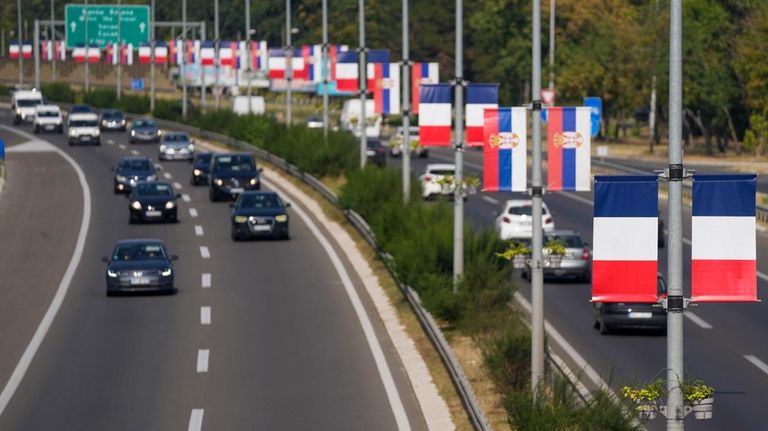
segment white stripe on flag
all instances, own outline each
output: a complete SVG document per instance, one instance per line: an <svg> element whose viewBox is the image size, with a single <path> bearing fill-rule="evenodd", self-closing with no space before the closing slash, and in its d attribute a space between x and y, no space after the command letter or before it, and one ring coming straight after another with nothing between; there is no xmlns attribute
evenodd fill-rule
<svg viewBox="0 0 768 431"><path fill-rule="evenodd" d="M699 260L756 260L756 224L755 217L703 216L693 216L692 221L692 259Z"/></svg>
<svg viewBox="0 0 768 431"><path fill-rule="evenodd" d="M593 260L614 261L642 261L657 260L658 256L657 232L658 232L657 218L651 217L594 217L593 239L594 245ZM621 241L616 241L616 238L621 238Z"/></svg>
<svg viewBox="0 0 768 431"><path fill-rule="evenodd" d="M498 107L498 104L466 104L466 126L484 126L484 109L489 108L494 108Z"/></svg>
<svg viewBox="0 0 768 431"><path fill-rule="evenodd" d="M285 57L270 57L268 61L269 65L269 70L285 70L287 62Z"/></svg>
<svg viewBox="0 0 768 431"><path fill-rule="evenodd" d="M355 63L337 63L336 68L336 79L349 79L358 78L358 65Z"/></svg>
<svg viewBox="0 0 768 431"><path fill-rule="evenodd" d="M452 107L450 103L420 103L419 121L419 125L424 126L451 126L451 109Z"/></svg>
<svg viewBox="0 0 768 431"><path fill-rule="evenodd" d="M577 148L576 153L576 190L588 191L591 187L591 107L576 107L576 130L582 135L582 145Z"/></svg>
<svg viewBox="0 0 768 431"><path fill-rule="evenodd" d="M513 133L517 134L519 138L519 145L512 150L512 191L525 191L527 188L527 112L526 108L518 107L512 107L512 129Z"/></svg>
<svg viewBox="0 0 768 431"><path fill-rule="evenodd" d="M389 76L390 83L389 94L389 99L390 109L389 114L399 115L401 111L400 102L401 89L400 78L400 67L398 63L389 63Z"/></svg>

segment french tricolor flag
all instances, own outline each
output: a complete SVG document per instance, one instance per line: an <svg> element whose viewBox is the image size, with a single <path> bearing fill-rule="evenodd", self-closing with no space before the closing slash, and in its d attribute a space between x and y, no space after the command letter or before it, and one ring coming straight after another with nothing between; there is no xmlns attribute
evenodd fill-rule
<svg viewBox="0 0 768 431"><path fill-rule="evenodd" d="M548 107L548 180L547 189L551 191L589 191L591 179L591 155L590 151L591 139L591 112L589 107Z"/></svg>
<svg viewBox="0 0 768 431"><path fill-rule="evenodd" d="M335 75L338 91L355 92L359 90L359 69L357 52L351 51L341 52L337 54L337 60L335 70Z"/></svg>
<svg viewBox="0 0 768 431"><path fill-rule="evenodd" d="M164 41L157 40L155 43L155 64L164 64L168 61L169 51L168 47Z"/></svg>
<svg viewBox="0 0 768 431"><path fill-rule="evenodd" d="M140 64L149 64L151 61L151 48L149 44L145 42L141 42L139 46L138 51L138 58Z"/></svg>
<svg viewBox="0 0 768 431"><path fill-rule="evenodd" d="M112 65L118 64L119 60L119 48L117 48L117 43L106 43L105 61Z"/></svg>
<svg viewBox="0 0 768 431"><path fill-rule="evenodd" d="M47 41L42 41L41 44L41 49L42 53L41 56L42 60L47 61L52 61L54 57L53 48L53 42L49 40Z"/></svg>
<svg viewBox="0 0 768 431"><path fill-rule="evenodd" d="M756 243L756 174L730 174L728 175L693 175L692 217L692 256L691 273L692 299L697 302L757 302Z"/></svg>
<svg viewBox="0 0 768 431"><path fill-rule="evenodd" d="M211 41L204 41L200 46L200 61L203 66L211 66L214 64L215 52L215 44Z"/></svg>
<svg viewBox="0 0 768 431"><path fill-rule="evenodd" d="M484 142L484 108L498 108L498 84L468 84L466 90L465 120L466 126L466 142L468 146L483 146Z"/></svg>
<svg viewBox="0 0 768 431"><path fill-rule="evenodd" d="M252 62L251 69L254 70L268 71L268 46L266 41L251 41L251 60Z"/></svg>
<svg viewBox="0 0 768 431"><path fill-rule="evenodd" d="M31 59L33 55L33 47L31 42L24 42L22 46L22 55L24 59Z"/></svg>
<svg viewBox="0 0 768 431"><path fill-rule="evenodd" d="M641 176L595 176L593 235L594 242L593 262L592 302L640 302L657 303L658 229L658 177L651 175Z"/></svg>
<svg viewBox="0 0 768 431"><path fill-rule="evenodd" d="M400 114L400 96L399 63L393 63L385 64L381 63L377 63L373 65L374 71L376 77L382 77L375 81L375 87L371 89L373 94L374 104L374 112L380 114Z"/></svg>
<svg viewBox="0 0 768 431"><path fill-rule="evenodd" d="M235 62L236 44L233 48L233 42L225 41L221 42L219 50L219 64L222 66L233 67L235 66Z"/></svg>
<svg viewBox="0 0 768 431"><path fill-rule="evenodd" d="M268 75L269 79L285 79L286 73L287 62L285 51L284 49L277 48L269 49L268 58Z"/></svg>
<svg viewBox="0 0 768 431"><path fill-rule="evenodd" d="M304 67L306 71L306 80L313 82L320 82L322 59L322 49L321 45L303 45L301 48L301 52L304 63Z"/></svg>
<svg viewBox="0 0 768 431"><path fill-rule="evenodd" d="M527 111L525 107L512 107L508 108L488 108L484 110L483 167L483 191L502 191L525 192L527 187Z"/></svg>
<svg viewBox="0 0 768 431"><path fill-rule="evenodd" d="M72 51L72 55L76 62L81 63L85 61L86 55L86 50L84 44L76 44L78 45L74 47Z"/></svg>
<svg viewBox="0 0 768 431"><path fill-rule="evenodd" d="M170 49L169 50L169 56L172 64L176 65L180 65L183 60L183 42L180 40L172 40L169 44Z"/></svg>
<svg viewBox="0 0 768 431"><path fill-rule="evenodd" d="M419 112L419 87L423 84L435 84L439 83L439 68L438 63L434 62L432 63L416 63L412 65L411 90L411 111L417 115Z"/></svg>
<svg viewBox="0 0 768 431"><path fill-rule="evenodd" d="M452 89L450 84L431 84L420 86L420 95L421 107L418 118L419 124L419 144L422 146L450 146L451 142L451 119L452 97Z"/></svg>
<svg viewBox="0 0 768 431"><path fill-rule="evenodd" d="M9 57L12 59L18 59L20 54L20 46L18 42L16 41L11 41L9 44Z"/></svg>
<svg viewBox="0 0 768 431"><path fill-rule="evenodd" d="M101 58L101 52L97 45L93 44L88 48L87 52L87 56L88 62L93 63L98 63Z"/></svg>

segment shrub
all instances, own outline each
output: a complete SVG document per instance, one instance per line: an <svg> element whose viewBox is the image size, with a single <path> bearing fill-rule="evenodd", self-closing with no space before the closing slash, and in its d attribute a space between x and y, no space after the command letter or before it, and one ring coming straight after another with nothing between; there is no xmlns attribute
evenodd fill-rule
<svg viewBox="0 0 768 431"><path fill-rule="evenodd" d="M50 101L62 103L74 103L76 94L69 85L63 82L52 82L41 85L42 94Z"/></svg>
<svg viewBox="0 0 768 431"><path fill-rule="evenodd" d="M146 96L142 95L122 95L122 96L117 105L120 109L124 111L129 113L142 114L147 114L150 110L150 98Z"/></svg>
<svg viewBox="0 0 768 431"><path fill-rule="evenodd" d="M83 102L98 108L111 108L116 107L116 93L114 89L108 88L96 88L83 94Z"/></svg>

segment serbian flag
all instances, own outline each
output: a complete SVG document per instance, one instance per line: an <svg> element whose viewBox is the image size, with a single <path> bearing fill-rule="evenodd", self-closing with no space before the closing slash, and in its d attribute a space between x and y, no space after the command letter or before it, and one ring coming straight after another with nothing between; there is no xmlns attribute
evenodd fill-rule
<svg viewBox="0 0 768 431"><path fill-rule="evenodd" d="M31 59L33 55L33 48L32 43L27 41L22 44L22 55L24 59Z"/></svg>
<svg viewBox="0 0 768 431"><path fill-rule="evenodd" d="M180 40L172 40L169 45L170 48L169 53L171 64L180 65L183 61L183 42Z"/></svg>
<svg viewBox="0 0 768 431"><path fill-rule="evenodd" d="M376 68L377 63L387 65L389 64L390 53L388 49L376 49L374 50L369 50L366 56L366 61L367 65L366 72L366 84L368 91L373 91L377 86L377 81L381 81L384 77L380 72L386 69L384 68Z"/></svg>
<svg viewBox="0 0 768 431"><path fill-rule="evenodd" d="M373 64L375 71L375 76L382 78L375 81L375 85L372 89L374 104L374 112L380 114L400 114L400 84L399 63L393 63L385 64L379 63Z"/></svg>
<svg viewBox="0 0 768 431"><path fill-rule="evenodd" d="M328 52L329 70L330 74L329 81L337 81L337 69L338 57L340 53L348 52L349 50L347 45L330 45L328 48Z"/></svg>
<svg viewBox="0 0 768 431"><path fill-rule="evenodd" d="M247 66L248 57L249 51L245 48L247 48L247 41L239 41L236 43L237 47L235 51L236 62L235 67L238 70L246 70Z"/></svg>
<svg viewBox="0 0 768 431"><path fill-rule="evenodd" d="M117 54L119 51L119 49L116 49L116 43L107 43L105 49L105 61L112 65L118 64L119 58Z"/></svg>
<svg viewBox="0 0 768 431"><path fill-rule="evenodd" d="M82 44L78 43L76 47L72 49L72 55L76 62L81 63L85 61L86 55L86 50L84 44Z"/></svg>
<svg viewBox="0 0 768 431"><path fill-rule="evenodd" d="M509 108L490 108L484 109L483 144L483 191L505 191L522 192L526 191L527 179L527 111L525 107L511 107Z"/></svg>
<svg viewBox="0 0 768 431"><path fill-rule="evenodd" d="M658 177L653 175L642 176L595 176L593 235L593 261L592 302L635 302L658 303L657 282L658 250Z"/></svg>
<svg viewBox="0 0 768 431"><path fill-rule="evenodd" d="M12 59L18 59L20 54L20 47L18 42L16 41L11 41L9 44L9 57Z"/></svg>
<svg viewBox="0 0 768 431"><path fill-rule="evenodd" d="M439 83L439 68L438 63L416 63L412 65L411 90L411 111L417 115L419 112L419 89L422 84L435 84Z"/></svg>
<svg viewBox="0 0 768 431"><path fill-rule="evenodd" d="M551 191L589 191L591 175L591 155L590 151L591 137L591 112L589 107L547 107L548 123L548 180L547 189Z"/></svg>
<svg viewBox="0 0 768 431"><path fill-rule="evenodd" d="M220 43L219 52L219 66L234 67L235 65L235 50L232 46L232 42L226 41Z"/></svg>
<svg viewBox="0 0 768 431"><path fill-rule="evenodd" d="M149 64L151 61L151 48L147 42L141 42L138 48L138 58L140 64Z"/></svg>
<svg viewBox="0 0 768 431"><path fill-rule="evenodd" d="M306 78L305 79L312 82L320 82L320 72L322 53L321 45L303 45L301 48L301 54L304 64Z"/></svg>
<svg viewBox="0 0 768 431"><path fill-rule="evenodd" d="M359 90L359 69L357 52L349 51L338 53L335 71L335 75L338 91L355 92Z"/></svg>
<svg viewBox="0 0 768 431"><path fill-rule="evenodd" d="M484 108L498 108L498 84L468 84L466 90L465 120L466 128L466 141L468 146L484 146Z"/></svg>
<svg viewBox="0 0 768 431"><path fill-rule="evenodd" d="M122 64L127 65L133 65L133 44L127 44L123 43L121 49L121 60Z"/></svg>
<svg viewBox="0 0 768 431"><path fill-rule="evenodd" d="M215 46L214 42L210 41L203 41L200 46L200 61L202 66L210 66L214 65L215 53Z"/></svg>
<svg viewBox="0 0 768 431"><path fill-rule="evenodd" d="M420 86L420 98L422 105L418 118L419 124L419 144L422 146L441 146L446 147L451 144L451 119L452 97L452 89L450 84L431 84Z"/></svg>
<svg viewBox="0 0 768 431"><path fill-rule="evenodd" d="M756 237L756 174L729 174L727 175L693 175L691 269L692 299L697 302L757 302Z"/></svg>
<svg viewBox="0 0 768 431"><path fill-rule="evenodd" d="M254 70L268 71L268 47L266 41L252 41L250 46L251 48L251 69Z"/></svg>
<svg viewBox="0 0 768 431"><path fill-rule="evenodd" d="M199 52L200 54L200 49L201 45L199 40L190 41L187 41L186 48L186 64L193 64L197 62L200 57Z"/></svg>
<svg viewBox="0 0 768 431"><path fill-rule="evenodd" d="M47 61L52 61L54 57L53 48L53 42L49 40L47 41L43 41L41 44L41 56L42 60Z"/></svg>
<svg viewBox="0 0 768 431"><path fill-rule="evenodd" d="M165 64L167 61L169 53L168 51L168 47L164 41L156 40L155 43L155 64Z"/></svg>
<svg viewBox="0 0 768 431"><path fill-rule="evenodd" d="M55 41L54 44L55 55L58 59L62 61L66 60L66 51L65 46L63 41Z"/></svg>

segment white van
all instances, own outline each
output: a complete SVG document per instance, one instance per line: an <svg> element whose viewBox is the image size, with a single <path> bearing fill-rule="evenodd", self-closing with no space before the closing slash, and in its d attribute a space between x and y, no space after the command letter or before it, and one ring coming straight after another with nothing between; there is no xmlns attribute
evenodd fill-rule
<svg viewBox="0 0 768 431"><path fill-rule="evenodd" d="M35 117L35 107L44 103L44 99L42 93L39 91L34 89L32 90L20 90L13 92L11 100L11 107L14 113L13 125L17 125L25 121L33 121Z"/></svg>
<svg viewBox="0 0 768 431"><path fill-rule="evenodd" d="M90 112L84 113L71 113L68 117L68 139L69 145L84 143L91 143L96 145L100 145L100 129L98 123L98 117L96 113Z"/></svg>
<svg viewBox="0 0 768 431"><path fill-rule="evenodd" d="M243 96L234 96L232 102L232 108L234 113L238 115L244 115L248 114L248 95ZM261 115L265 113L265 101L263 96L250 96L251 114L257 115Z"/></svg>
<svg viewBox="0 0 768 431"><path fill-rule="evenodd" d="M58 105L45 105L41 104L36 106L34 119L33 122L33 132L36 134L42 131L50 131L59 133L63 133L63 122L61 110Z"/></svg>
<svg viewBox="0 0 768 431"><path fill-rule="evenodd" d="M342 129L350 132L359 137L360 135L360 129L358 123L361 113L361 105L359 99L350 99L344 102L340 118L340 125ZM366 99L366 116L367 120L366 137L381 137L382 116L374 112L374 101L371 99Z"/></svg>

